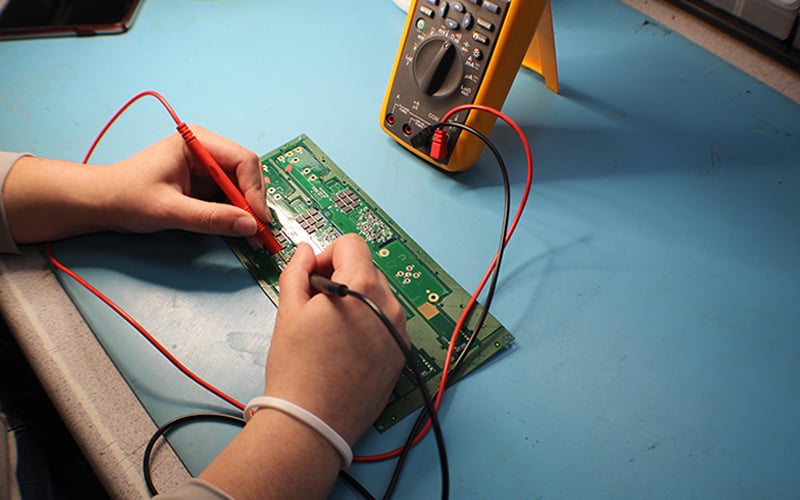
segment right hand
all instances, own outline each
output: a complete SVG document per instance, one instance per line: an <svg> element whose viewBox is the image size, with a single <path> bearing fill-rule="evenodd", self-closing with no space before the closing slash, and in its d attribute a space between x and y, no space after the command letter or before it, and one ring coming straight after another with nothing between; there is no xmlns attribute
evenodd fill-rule
<svg viewBox="0 0 800 500"><path fill-rule="evenodd" d="M308 245L302 243L280 276L280 303L274 332L268 356L264 395L279 397L299 405L317 416L333 428L352 446L378 417L385 406L406 360L395 340L378 318L365 304L353 297L335 297L313 292L309 284L309 274L316 272L367 296L379 306L404 338L407 346L410 342L405 327L405 314L403 308L392 294L385 277L373 264L369 247L359 236L351 234L341 236L317 257Z"/></svg>

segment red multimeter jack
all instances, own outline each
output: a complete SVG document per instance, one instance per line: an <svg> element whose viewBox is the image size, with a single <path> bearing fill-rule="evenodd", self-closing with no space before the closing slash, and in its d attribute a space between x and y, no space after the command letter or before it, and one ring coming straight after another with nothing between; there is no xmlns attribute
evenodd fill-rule
<svg viewBox="0 0 800 500"><path fill-rule="evenodd" d="M500 110L521 64L544 75L546 86L558 93L556 61L550 0L413 0L410 5L403 34L383 104L380 119L382 129L407 149L444 170L464 171L476 162L483 148L483 143L470 134L460 131L450 132L447 146L448 156L440 160L430 157L430 143L419 145L414 139L421 130L438 121L453 107L465 104L479 104ZM453 115L452 120L465 124L488 136L495 122L495 116L484 113L463 111Z"/></svg>

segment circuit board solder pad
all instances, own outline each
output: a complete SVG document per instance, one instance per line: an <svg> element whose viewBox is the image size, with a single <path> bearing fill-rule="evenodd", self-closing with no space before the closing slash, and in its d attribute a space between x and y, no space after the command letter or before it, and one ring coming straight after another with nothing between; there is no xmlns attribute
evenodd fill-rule
<svg viewBox="0 0 800 500"><path fill-rule="evenodd" d="M304 134L260 158L267 190L267 201L274 215L271 229L284 249L276 257L261 249L254 249L243 239L232 238L226 239L232 250L271 300L278 305L278 280L280 272L300 242L307 241L318 253L343 233L357 233L366 240L371 249L374 262L387 278L394 293L406 312L408 332L412 342L412 352L432 393L438 385L451 336L458 318L470 296L430 257L369 197ZM460 369L449 379L450 384L462 378L492 356L510 345L514 338L490 313ZM380 431L385 430L421 406L422 400L413 378L403 372L384 411L374 426ZM481 306L477 306L466 329L462 329L455 352L460 353L480 314Z"/></svg>

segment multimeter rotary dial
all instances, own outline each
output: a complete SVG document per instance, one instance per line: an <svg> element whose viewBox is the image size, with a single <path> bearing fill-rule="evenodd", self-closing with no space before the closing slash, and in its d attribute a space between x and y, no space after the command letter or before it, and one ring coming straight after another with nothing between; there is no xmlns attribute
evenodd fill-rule
<svg viewBox="0 0 800 500"><path fill-rule="evenodd" d="M457 46L449 39L442 37L434 37L426 40L417 48L412 64L412 77L417 86L425 95L435 98L445 98L458 90L462 82L463 74L463 64L459 55Z"/></svg>

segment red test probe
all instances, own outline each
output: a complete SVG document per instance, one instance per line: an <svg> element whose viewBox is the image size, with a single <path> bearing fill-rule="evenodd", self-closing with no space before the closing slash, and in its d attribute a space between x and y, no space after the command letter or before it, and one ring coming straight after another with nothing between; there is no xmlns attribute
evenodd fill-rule
<svg viewBox="0 0 800 500"><path fill-rule="evenodd" d="M266 247L270 254L275 254L282 250L282 247L273 234L256 215L242 194L208 151L196 137L185 122L180 122L177 126L177 130L194 156L204 165L210 175L233 205L245 210L253 217L257 225L257 237Z"/></svg>

